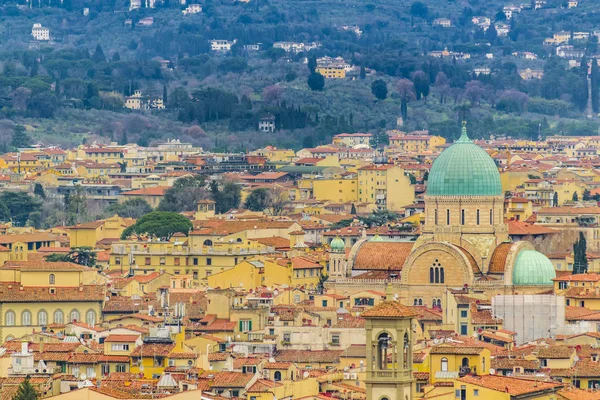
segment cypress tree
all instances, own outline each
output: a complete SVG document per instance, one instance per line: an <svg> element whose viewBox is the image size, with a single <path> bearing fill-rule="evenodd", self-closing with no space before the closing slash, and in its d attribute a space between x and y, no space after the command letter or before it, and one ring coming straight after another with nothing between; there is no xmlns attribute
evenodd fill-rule
<svg viewBox="0 0 600 400"><path fill-rule="evenodd" d="M573 246L574 252L574 257L573 274L578 274L587 273L588 269L587 250L587 244L585 236L583 232L579 232L579 239L575 242Z"/></svg>
<svg viewBox="0 0 600 400"><path fill-rule="evenodd" d="M13 400L38 400L38 394L30 382L29 377L25 377L27 378L19 385L18 390L16 394L13 398Z"/></svg>

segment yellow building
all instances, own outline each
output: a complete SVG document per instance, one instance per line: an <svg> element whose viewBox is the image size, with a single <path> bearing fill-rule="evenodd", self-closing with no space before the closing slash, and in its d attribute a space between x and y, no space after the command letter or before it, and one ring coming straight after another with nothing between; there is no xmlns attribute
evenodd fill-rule
<svg viewBox="0 0 600 400"><path fill-rule="evenodd" d="M405 134L394 135L390 137L390 147L394 147L407 152L417 152L417 153L436 150L447 142L443 137L426 135L417 135L413 133L409 135Z"/></svg>
<svg viewBox="0 0 600 400"><path fill-rule="evenodd" d="M186 366L196 366L197 353L186 352L184 344L185 336L185 329L180 327L168 328L170 327L163 327L151 332L148 336L144 338L144 342L133 350L130 355L131 359L130 368L131 373L142 374L147 379L158 379L167 367L176 363L173 360L186 360L179 362L184 362Z"/></svg>
<svg viewBox="0 0 600 400"><path fill-rule="evenodd" d="M415 198L414 191L414 186L411 185L410 180L405 174L403 169L397 166L387 164L383 165L373 165L362 167L358 169L358 202L375 203L380 210L400 211L403 207L414 203Z"/></svg>
<svg viewBox="0 0 600 400"><path fill-rule="evenodd" d="M222 243L214 243L209 239L203 239L204 244L201 240L201 236L188 236L187 241L163 241L143 242L132 240L120 241L112 244L110 256L110 269L130 270L135 274L164 271L172 275L190 275L196 284L210 275L230 269L242 261L255 256L268 254L272 252L272 248L252 240L242 241L233 240L230 242L228 236Z"/></svg>
<svg viewBox="0 0 600 400"><path fill-rule="evenodd" d="M346 72L343 66L333 65L328 65L326 66L320 66L316 68L316 72L322 75L327 79L342 79L346 77Z"/></svg>
<svg viewBox="0 0 600 400"><path fill-rule="evenodd" d="M526 199L518 197L512 197L507 200L506 213L506 218L515 220L520 221L524 221L533 215L533 201L529 199Z"/></svg>
<svg viewBox="0 0 600 400"><path fill-rule="evenodd" d="M318 201L351 202L358 202L358 179L354 176L353 178L337 179L302 179L297 182L300 195L295 199L302 200L314 199Z"/></svg>
<svg viewBox="0 0 600 400"><path fill-rule="evenodd" d="M34 329L39 330L51 323L65 324L69 321L83 321L93 326L101 322L103 305L106 294L104 279L95 269L69 263L25 262L14 261L6 264L0 268L0 340L4 341L11 338L17 338L29 333Z"/></svg>
<svg viewBox="0 0 600 400"><path fill-rule="evenodd" d="M124 159L124 153L123 149L119 148L111 147L86 147L81 146L76 153L76 157L82 160L89 160L94 161L98 163L118 163Z"/></svg>
<svg viewBox="0 0 600 400"><path fill-rule="evenodd" d="M67 229L71 247L78 247L87 246L95 248L98 242L100 242L105 239L111 239L116 240L120 239L122 232L135 221L117 216L116 214L114 216L104 220L99 220L67 227L64 229Z"/></svg>
<svg viewBox="0 0 600 400"><path fill-rule="evenodd" d="M478 376L488 375L491 363L491 351L482 346L477 346L457 344L444 344L435 346L431 349L429 354L430 362L430 382L434 383L438 381L447 381L460 374L476 373Z"/></svg>

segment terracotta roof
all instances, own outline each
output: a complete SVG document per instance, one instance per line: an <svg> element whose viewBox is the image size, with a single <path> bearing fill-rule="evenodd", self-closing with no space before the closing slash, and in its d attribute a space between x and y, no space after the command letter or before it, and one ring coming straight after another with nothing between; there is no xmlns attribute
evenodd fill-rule
<svg viewBox="0 0 600 400"><path fill-rule="evenodd" d="M341 357L356 358L366 358L366 345L364 344L354 344L345 349L341 355Z"/></svg>
<svg viewBox="0 0 600 400"><path fill-rule="evenodd" d="M569 386L568 388L560 389L557 393L561 396L566 400L600 400L600 391L594 391L579 389Z"/></svg>
<svg viewBox="0 0 600 400"><path fill-rule="evenodd" d="M553 346L543 347L539 348L537 355L537 359L564 359L569 358L573 355L574 349L568 346L560 345L555 345Z"/></svg>
<svg viewBox="0 0 600 400"><path fill-rule="evenodd" d="M5 302L26 302L30 301L47 302L67 302L71 301L88 302L96 302L103 301L105 297L105 287L101 285L86 285L79 287L54 287L54 293L50 293L50 288L46 287L31 287L29 286L23 287L16 283L10 283L2 282L0 285L0 301Z"/></svg>
<svg viewBox="0 0 600 400"><path fill-rule="evenodd" d="M516 367L521 367L526 370L539 370L539 360L528 360L520 358L494 357L491 361L491 368L498 370L512 370Z"/></svg>
<svg viewBox="0 0 600 400"><path fill-rule="evenodd" d="M277 370L286 370L292 366L294 364L291 362L267 362L263 367L264 369Z"/></svg>
<svg viewBox="0 0 600 400"><path fill-rule="evenodd" d="M41 242L48 241L52 242L57 241L61 242L61 238L55 235L47 233L32 233L30 234L20 234L0 235L0 244L8 244L18 242L25 242L23 243L32 242Z"/></svg>
<svg viewBox="0 0 600 400"><path fill-rule="evenodd" d="M92 268L69 262L58 262L36 261L8 261L0 269L1 270L17 270L40 271L92 271Z"/></svg>
<svg viewBox="0 0 600 400"><path fill-rule="evenodd" d="M169 187L161 186L157 186L153 187L150 187L139 189L132 190L125 192L120 193L121 196L164 196L165 192L169 189Z"/></svg>
<svg viewBox="0 0 600 400"><path fill-rule="evenodd" d="M466 346L462 345L452 344L445 343L447 344L438 345L431 348L430 354L446 354L469 355L478 355L484 350L484 346L478 347Z"/></svg>
<svg viewBox="0 0 600 400"><path fill-rule="evenodd" d="M313 351L305 350L279 350L274 357L277 362L287 362L310 363L325 363L329 364L333 363L338 364L340 360L340 357L343 352L342 350L317 350Z"/></svg>
<svg viewBox="0 0 600 400"><path fill-rule="evenodd" d="M562 206L560 207L548 207L540 209L537 213L538 216L543 215L559 215L568 214L572 215L585 214L600 214L600 207L576 207Z"/></svg>
<svg viewBox="0 0 600 400"><path fill-rule="evenodd" d="M402 305L399 301L385 301L369 309L361 314L361 318L407 318L416 317L418 314L413 311L410 307Z"/></svg>
<svg viewBox="0 0 600 400"><path fill-rule="evenodd" d="M202 375L202 377L206 377L213 374L214 378L210 379L211 387L226 388L244 388L251 382L254 377L254 374L248 374L237 372L227 372L225 371L221 372L205 371Z"/></svg>
<svg viewBox="0 0 600 400"><path fill-rule="evenodd" d="M581 282L600 282L600 274L596 273L585 273L583 274L572 274L561 276L562 277L551 279L554 281L558 281Z"/></svg>
<svg viewBox="0 0 600 400"><path fill-rule="evenodd" d="M413 242L371 242L367 241L359 246L353 265L353 270L386 270L401 271L407 258L411 251L414 244Z"/></svg>
<svg viewBox="0 0 600 400"><path fill-rule="evenodd" d="M562 387L563 384L543 382L538 381L534 383L530 380L494 375L488 375L476 376L468 375L458 379L458 382L463 382L501 392L510 394L512 396L517 396L539 392L544 392Z"/></svg>
<svg viewBox="0 0 600 400"><path fill-rule="evenodd" d="M322 269L323 267L322 265L316 262L315 261L305 257L293 257L292 260L292 267L294 270L301 269Z"/></svg>
<svg viewBox="0 0 600 400"><path fill-rule="evenodd" d="M175 344L142 344L134 349L130 356L133 357L145 357L160 356L164 357L168 356L175 347Z"/></svg>
<svg viewBox="0 0 600 400"><path fill-rule="evenodd" d="M540 225L529 223L522 221L507 221L509 235L525 236L528 235L544 235L556 233L557 231L553 229Z"/></svg>
<svg viewBox="0 0 600 400"><path fill-rule="evenodd" d="M138 341L137 340L139 339L139 335L123 335L111 334L104 339L104 342L125 342L125 343Z"/></svg>

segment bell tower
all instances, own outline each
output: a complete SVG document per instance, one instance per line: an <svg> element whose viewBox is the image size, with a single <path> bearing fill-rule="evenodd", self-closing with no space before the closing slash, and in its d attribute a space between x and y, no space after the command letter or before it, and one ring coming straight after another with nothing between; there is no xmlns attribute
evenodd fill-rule
<svg viewBox="0 0 600 400"><path fill-rule="evenodd" d="M412 400L414 391L414 380L412 374L412 366L413 358L412 349L414 334L412 327L415 322L413 319L416 315L411 309L403 305L393 297L391 283L386 290L386 300L378 305L362 313L362 317L366 320L365 326L366 330L366 390L367 400Z"/></svg>

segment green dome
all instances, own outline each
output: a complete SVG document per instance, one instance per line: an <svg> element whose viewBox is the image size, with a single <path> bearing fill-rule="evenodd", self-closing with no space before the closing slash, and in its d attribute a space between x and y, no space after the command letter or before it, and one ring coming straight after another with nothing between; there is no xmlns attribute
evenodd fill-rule
<svg viewBox="0 0 600 400"><path fill-rule="evenodd" d="M345 250L345 242L341 238L337 237L330 242L330 249L333 251L339 251L341 252Z"/></svg>
<svg viewBox="0 0 600 400"><path fill-rule="evenodd" d="M382 237L378 234L376 234L369 240L372 242L382 242L384 241Z"/></svg>
<svg viewBox="0 0 600 400"><path fill-rule="evenodd" d="M427 189L427 195L438 196L495 196L502 195L501 181L497 166L491 157L483 149L472 142L467 135L466 124L463 122L462 134L458 141L441 153L435 160L428 176Z"/></svg>
<svg viewBox="0 0 600 400"><path fill-rule="evenodd" d="M554 267L550 260L543 254L534 250L523 250L518 253L513 270L513 285L520 285L524 286L537 285L551 286L553 283L552 279L557 277L556 275Z"/></svg>

